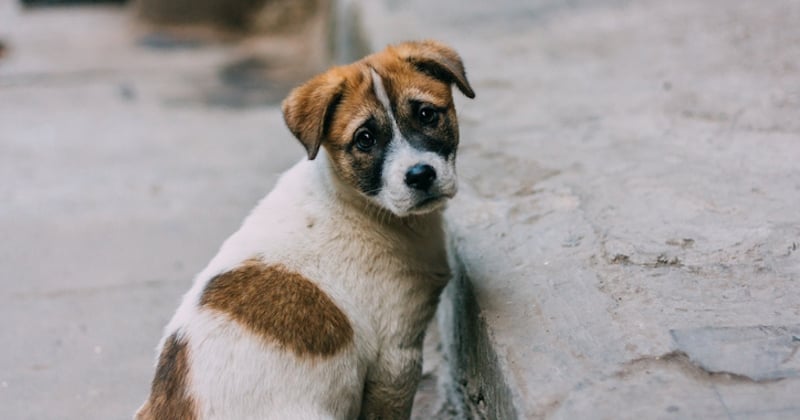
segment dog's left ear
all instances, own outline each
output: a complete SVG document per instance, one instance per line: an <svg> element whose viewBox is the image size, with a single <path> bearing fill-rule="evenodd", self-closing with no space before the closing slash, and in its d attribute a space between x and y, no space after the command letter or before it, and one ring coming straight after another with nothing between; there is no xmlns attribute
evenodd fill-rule
<svg viewBox="0 0 800 420"><path fill-rule="evenodd" d="M455 50L439 42L428 40L407 42L395 46L396 51L401 58L415 66L419 70L447 83L454 83L463 94L471 99L476 96L466 77L466 73L461 59Z"/></svg>
<svg viewBox="0 0 800 420"><path fill-rule="evenodd" d="M341 99L343 79L334 72L329 72L317 76L306 83L292 90L282 104L282 109L285 122L292 133L306 149L309 160L313 160L316 156L323 141L328 133L335 109Z"/></svg>

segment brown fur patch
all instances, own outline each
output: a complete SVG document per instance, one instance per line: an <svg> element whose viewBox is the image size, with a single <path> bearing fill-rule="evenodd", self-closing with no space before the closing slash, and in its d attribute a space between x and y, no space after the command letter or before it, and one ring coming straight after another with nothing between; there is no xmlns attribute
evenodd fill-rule
<svg viewBox="0 0 800 420"><path fill-rule="evenodd" d="M402 43L348 65L335 67L293 90L282 104L286 124L307 150L310 159L314 159L320 146L325 147L339 176L346 182L367 195L375 194L381 186L380 179L383 161L383 153L392 135L392 129L385 111L375 94L370 70L374 70L380 75L392 105L392 110L406 138L420 138L426 149L447 154L456 150L459 141L458 124L452 98L451 85L455 84L469 98L475 97L467 79L461 59L455 51L435 41ZM436 126L422 126L414 115L418 103L429 103L437 108L443 117ZM370 153L362 153L354 149L354 135L359 128L366 126L376 138L377 144Z"/></svg>
<svg viewBox="0 0 800 420"><path fill-rule="evenodd" d="M299 356L331 356L352 341L354 332L346 316L327 295L308 279L280 265L267 265L257 260L248 260L236 269L218 275L209 282L201 298L200 305L227 314L253 332L292 351Z"/></svg>
<svg viewBox="0 0 800 420"><path fill-rule="evenodd" d="M136 420L191 420L196 419L195 401L187 394L187 386L189 370L188 357L188 351L185 342L179 340L176 332L167 339L162 350L152 384L150 397L136 415Z"/></svg>
<svg viewBox="0 0 800 420"><path fill-rule="evenodd" d="M386 86L394 105L409 98L399 91L400 87L423 92L436 99L436 105L447 109L448 114L454 115L450 85L455 84L467 97L474 98L474 93L467 80L461 59L455 51L444 45L433 41L402 43L348 65L335 67L293 90L282 104L285 121L290 130L306 148L310 159L314 158L320 145L326 144L333 155L352 140L353 132L351 122L355 119L365 118L382 108L374 94L369 69L375 68L387 84L398 87L395 91ZM457 133L456 121L451 121L453 131Z"/></svg>
<svg viewBox="0 0 800 420"><path fill-rule="evenodd" d="M435 41L429 40L417 42L407 42L389 48L393 54L414 65L417 70L427 73L433 77L446 82L455 84L463 94L469 98L474 98L475 94L466 78L466 73L461 59L455 51L445 45Z"/></svg>

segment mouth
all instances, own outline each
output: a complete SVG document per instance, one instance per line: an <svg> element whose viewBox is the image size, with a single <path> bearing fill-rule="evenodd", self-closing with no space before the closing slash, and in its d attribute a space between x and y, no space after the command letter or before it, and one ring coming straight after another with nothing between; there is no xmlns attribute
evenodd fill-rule
<svg viewBox="0 0 800 420"><path fill-rule="evenodd" d="M411 213L425 213L439 207L442 204L450 197L446 195L434 195L425 198L417 202L414 206L409 209Z"/></svg>

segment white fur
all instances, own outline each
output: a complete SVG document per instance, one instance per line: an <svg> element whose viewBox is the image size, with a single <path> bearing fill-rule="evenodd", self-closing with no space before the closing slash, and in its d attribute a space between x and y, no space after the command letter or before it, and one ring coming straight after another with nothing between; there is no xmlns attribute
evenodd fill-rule
<svg viewBox="0 0 800 420"><path fill-rule="evenodd" d="M420 214L441 208L448 198L452 198L457 191L455 164L455 154L451 154L449 159L445 159L439 154L414 148L402 134L392 110L390 100L385 90L381 77L375 71L371 70L374 89L377 98L384 108L392 124L393 137L385 157L382 176L383 182L383 187L376 198L378 204L388 209L397 215L402 217L411 214ZM434 168L436 175L436 180L428 191L422 192L409 187L405 182L405 175L410 168L418 164L427 164ZM439 198L422 206L417 205L427 198Z"/></svg>
<svg viewBox="0 0 800 420"><path fill-rule="evenodd" d="M366 380L372 385L373 407L362 407L368 419L372 409L379 408L407 418L421 369L421 345L425 327L433 314L438 293L450 277L440 212L435 211L402 219L389 214L337 178L323 149L314 161L301 161L283 175L272 192L262 200L197 278L165 331L165 338L180 330L189 347L189 393L196 402L200 419L347 419L359 416ZM331 357L301 357L264 341L226 316L197 306L208 280L258 255L267 263L279 263L315 282L347 316L354 330L354 342ZM399 148L393 154L386 175L390 186L384 199L405 207L405 197L394 197L395 172L408 163L424 160L446 175L447 164L437 164L432 156ZM442 191L454 191L454 187L444 185Z"/></svg>
<svg viewBox="0 0 800 420"><path fill-rule="evenodd" d="M454 196L457 189L454 156L447 160L437 153L415 149L405 140L397 141L393 140L388 151L384 162L383 173L384 187L378 195L379 201L387 208L399 215L417 214L429 211L433 208L439 208L444 204L446 199ZM420 163L432 166L436 172L436 181L426 193L408 187L405 183L405 176L410 167ZM439 199L428 204L418 207L418 202L429 197L440 197Z"/></svg>

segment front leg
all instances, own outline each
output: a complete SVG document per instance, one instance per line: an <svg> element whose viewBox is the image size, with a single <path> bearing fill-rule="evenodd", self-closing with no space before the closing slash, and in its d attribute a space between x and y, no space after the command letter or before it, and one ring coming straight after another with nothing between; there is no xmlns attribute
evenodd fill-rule
<svg viewBox="0 0 800 420"><path fill-rule="evenodd" d="M369 369L366 380L359 419L366 420L383 420L406 419L410 417L415 392L422 373L422 353L421 348L396 348L381 354L376 365Z"/></svg>

